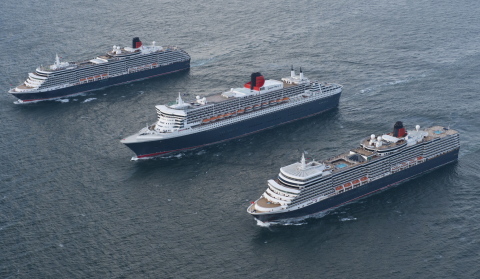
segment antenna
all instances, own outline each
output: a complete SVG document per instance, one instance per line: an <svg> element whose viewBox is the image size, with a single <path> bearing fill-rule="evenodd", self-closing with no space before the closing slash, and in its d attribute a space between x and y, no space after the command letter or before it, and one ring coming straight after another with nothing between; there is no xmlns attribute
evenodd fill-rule
<svg viewBox="0 0 480 279"><path fill-rule="evenodd" d="M178 105L182 105L184 103L181 97L181 93L179 91L178 100L177 98L177 103Z"/></svg>
<svg viewBox="0 0 480 279"><path fill-rule="evenodd" d="M307 168L306 167L305 155L304 157L305 153L302 153L301 163L301 167L299 168L303 169Z"/></svg>

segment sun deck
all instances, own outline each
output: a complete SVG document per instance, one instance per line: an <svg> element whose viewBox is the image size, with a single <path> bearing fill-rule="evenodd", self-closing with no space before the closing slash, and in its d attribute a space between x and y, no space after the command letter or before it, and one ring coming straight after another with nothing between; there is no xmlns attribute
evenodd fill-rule
<svg viewBox="0 0 480 279"><path fill-rule="evenodd" d="M232 98L223 97L225 96L221 95L225 93L226 92L220 92L222 93L217 93L210 95L205 96L207 103L218 103L226 101ZM245 97L250 95L251 90L247 88L243 87L244 88L235 88L234 90L238 91L245 94ZM282 80L283 88L293 87L294 86L299 86L295 84L290 84L283 81ZM194 101L190 101L189 103L195 103ZM256 94L263 94L263 92L259 93ZM273 80L271 81L275 81L277 80Z"/></svg>
<svg viewBox="0 0 480 279"><path fill-rule="evenodd" d="M372 156L374 154L373 152L360 147L358 148L357 148L351 151L353 151L357 153L368 157L368 156Z"/></svg>
<svg viewBox="0 0 480 279"><path fill-rule="evenodd" d="M402 146L406 144L406 141L402 138L403 139L399 139L395 142L384 140L382 140L382 145L378 147L373 145L372 147L370 144L370 138L367 138L362 141L363 146L367 146L370 147L370 146L375 149L380 151L384 151L392 149L395 149ZM389 137L393 138L392 133L388 133L390 134L386 134L386 136L391 136Z"/></svg>
<svg viewBox="0 0 480 279"><path fill-rule="evenodd" d="M268 212L273 211L276 209L280 208L281 206L280 204L276 204L269 201L266 198L262 197L256 201L255 206L255 211L258 212Z"/></svg>
<svg viewBox="0 0 480 279"><path fill-rule="evenodd" d="M227 98L226 98L221 95L223 93L217 93L217 94L206 96L207 104L210 103L217 103L222 102L228 100Z"/></svg>
<svg viewBox="0 0 480 279"><path fill-rule="evenodd" d="M425 139L426 140L428 141L433 139L436 138L440 138L444 137L458 133L456 130L451 129L440 126L434 126L429 128L428 128L425 130L428 134Z"/></svg>
<svg viewBox="0 0 480 279"><path fill-rule="evenodd" d="M367 157L371 157L374 153L362 148L358 148L351 151L347 152L326 160L323 162L331 168L329 170L333 173L343 171L357 165L367 163L368 161L363 158L359 160L355 161L349 159L349 156L353 156L356 154L362 155Z"/></svg>
<svg viewBox="0 0 480 279"><path fill-rule="evenodd" d="M280 204L276 204L272 203L266 199L262 197L263 198L259 199L258 204L263 207L269 208L273 208L281 206Z"/></svg>

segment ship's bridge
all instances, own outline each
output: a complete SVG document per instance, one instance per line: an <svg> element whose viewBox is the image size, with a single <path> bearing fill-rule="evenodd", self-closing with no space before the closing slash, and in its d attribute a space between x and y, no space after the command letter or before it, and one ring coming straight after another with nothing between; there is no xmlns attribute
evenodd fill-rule
<svg viewBox="0 0 480 279"><path fill-rule="evenodd" d="M186 123L185 119L187 114L186 110L192 106L188 103L184 102L181 97L180 92L178 97L176 103L172 104L168 106L164 105L159 105L155 106L157 111L158 120L155 126L155 130L162 132L173 132L185 127Z"/></svg>
<svg viewBox="0 0 480 279"><path fill-rule="evenodd" d="M164 105L156 105L155 107L157 111L157 113L162 113L168 115L184 117L186 116L186 111L182 109L174 108Z"/></svg>
<svg viewBox="0 0 480 279"><path fill-rule="evenodd" d="M284 180L299 185L304 184L314 177L321 175L323 176L331 174L330 166L316 161L313 161L306 163L304 155L302 153L302 158L300 162L295 163L281 168L279 176Z"/></svg>

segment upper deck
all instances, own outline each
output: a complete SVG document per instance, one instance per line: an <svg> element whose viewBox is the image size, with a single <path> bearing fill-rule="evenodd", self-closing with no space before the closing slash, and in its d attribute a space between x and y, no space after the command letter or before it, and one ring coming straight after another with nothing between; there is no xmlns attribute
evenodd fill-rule
<svg viewBox="0 0 480 279"><path fill-rule="evenodd" d="M136 49L128 47L121 48L116 46L110 51L102 55L97 56L92 59L83 60L79 61L61 62L59 61L58 56L54 64L47 66L41 66L36 69L37 73L42 74L47 74L65 70L69 70L76 69L85 68L106 63L124 60L137 55L145 55L153 53L162 53L170 51L184 51L176 46L156 46L144 46Z"/></svg>
<svg viewBox="0 0 480 279"><path fill-rule="evenodd" d="M229 91L207 95L202 97L198 96L187 101L183 101L180 95L176 102L172 102L168 104L156 106L159 112L164 112L168 114L180 116L185 116L191 112L198 113L202 108L215 106L216 111L211 113L222 113L221 109L223 105L233 105L241 114L244 111L239 103L236 107L235 101L251 103L246 99L252 100L252 104L245 104L245 110L260 108L256 105L264 106L275 105L289 100L289 98L307 92L316 92L318 91L328 93L341 88L341 85L315 82L310 82L303 74L297 75L292 71L291 76L280 80L270 79L266 81L260 73L256 73L252 74L251 81L245 84L244 87L232 88ZM182 105L178 105L180 100ZM272 92L279 92L279 94L274 93Z"/></svg>
<svg viewBox="0 0 480 279"><path fill-rule="evenodd" d="M362 140L361 146L323 161L323 162L312 161L308 163L301 162L297 162L288 166L281 168L281 172L289 178L300 181L307 181L310 177L315 177L321 174L326 175L342 172L354 167L371 162L384 157L386 155L394 154L408 146L412 146L419 143L427 142L453 135L458 134L458 131L440 126L434 126L420 130L418 124L416 130L410 131L402 138L393 137L391 133L375 138L373 137Z"/></svg>
<svg viewBox="0 0 480 279"><path fill-rule="evenodd" d="M245 87L241 88L233 88L229 91L205 96L206 100L205 104L212 103L219 103L224 102L232 98L242 98L250 96L258 95L264 93L271 92L272 90L276 90L292 86L296 86L294 85L285 83L285 82L274 80L266 80L265 83L267 85L273 85L271 86L278 85L273 89L257 91L246 88Z"/></svg>
<svg viewBox="0 0 480 279"><path fill-rule="evenodd" d="M165 105L157 105L156 108L159 114L184 117L188 115L197 114L201 115L205 113L210 114L217 114L221 112L227 113L228 111L242 113L246 112L254 109L255 104L245 104L244 108L240 109L234 101L250 97L258 96L262 98L268 93L286 88L289 88L300 85L288 84L282 81L272 80L266 80L264 86L257 88L258 90L251 89L246 87L247 83L244 87L236 88L231 88L229 91L207 95L203 97L197 96L193 99L186 101L184 101L180 93L176 101ZM288 98L275 100L275 104L286 101ZM206 112L207 108L211 108L210 112ZM262 101L259 101L258 105L262 105ZM271 99L266 101L270 103ZM305 92L302 89L301 92Z"/></svg>

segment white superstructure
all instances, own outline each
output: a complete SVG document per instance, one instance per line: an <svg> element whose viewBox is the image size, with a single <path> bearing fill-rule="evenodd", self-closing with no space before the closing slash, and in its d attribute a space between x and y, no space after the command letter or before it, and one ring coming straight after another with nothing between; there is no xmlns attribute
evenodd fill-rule
<svg viewBox="0 0 480 279"><path fill-rule="evenodd" d="M416 126L415 130L405 131L401 122L397 122L393 133L378 136L372 135L361 142L359 147L348 152L321 162L313 160L307 163L303 155L301 161L281 168L277 178L268 180L268 189L247 209L250 214L259 214L280 213L298 210L308 206L365 185L371 182L407 169L435 158L459 148L460 144L458 132L452 129L436 126L421 130L420 126Z"/></svg>
<svg viewBox="0 0 480 279"><path fill-rule="evenodd" d="M135 47L127 47L113 46L112 50L103 55L87 60L76 62L71 62L61 61L60 57L56 54L55 61L52 65L38 67L34 73L29 73L28 77L24 83L16 87L9 90L9 93L33 93L49 91L75 86L119 76L164 66L172 63L191 59L186 52L175 46L157 46L153 41L151 45L143 45L139 39L136 43L134 38Z"/></svg>
<svg viewBox="0 0 480 279"><path fill-rule="evenodd" d="M228 91L218 94L203 97L197 96L195 100L186 103L180 94L175 103L168 105L156 105L158 118L157 122L150 126L144 128L137 133L126 138L122 142L126 143L146 141L151 141L157 139L164 139L181 136L231 124L243 120L257 117L261 115L271 113L338 94L342 92L342 85L312 81L303 76L303 72L296 77L292 68L292 76L280 80L265 80L260 73L252 73L252 81L239 88L232 88ZM251 82L255 83L253 87Z"/></svg>

